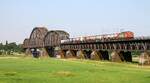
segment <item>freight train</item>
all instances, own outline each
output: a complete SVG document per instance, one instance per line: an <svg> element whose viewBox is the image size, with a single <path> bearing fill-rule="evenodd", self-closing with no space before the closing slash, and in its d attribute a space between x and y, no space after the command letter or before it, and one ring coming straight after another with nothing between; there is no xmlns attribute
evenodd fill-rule
<svg viewBox="0 0 150 83"><path fill-rule="evenodd" d="M70 38L65 40L61 40L61 44L70 43L77 43L92 42L99 42L111 40L117 40L122 39L127 40L135 38L134 37L134 33L130 31L126 31L124 32L109 34L98 35L90 36L85 36L74 38Z"/></svg>

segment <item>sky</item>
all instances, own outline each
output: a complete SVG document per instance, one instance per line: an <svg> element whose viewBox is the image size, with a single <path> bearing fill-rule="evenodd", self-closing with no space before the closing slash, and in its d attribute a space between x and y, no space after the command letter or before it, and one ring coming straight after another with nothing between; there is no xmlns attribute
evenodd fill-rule
<svg viewBox="0 0 150 83"><path fill-rule="evenodd" d="M9 42L13 42L22 43L24 39L29 37L31 32L34 27L47 27L49 31L50 30L63 30L67 31L70 35L72 37L84 36L89 35L96 35L114 33L122 31L131 31L135 33L135 36L150 36L150 0L0 0L0 42L4 43L7 39Z"/></svg>

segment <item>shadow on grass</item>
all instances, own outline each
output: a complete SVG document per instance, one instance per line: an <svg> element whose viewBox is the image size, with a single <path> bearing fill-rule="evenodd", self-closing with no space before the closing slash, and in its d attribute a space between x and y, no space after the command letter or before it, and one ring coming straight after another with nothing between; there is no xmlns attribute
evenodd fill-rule
<svg viewBox="0 0 150 83"><path fill-rule="evenodd" d="M8 72L3 74L6 76L13 76L17 75L17 72Z"/></svg>

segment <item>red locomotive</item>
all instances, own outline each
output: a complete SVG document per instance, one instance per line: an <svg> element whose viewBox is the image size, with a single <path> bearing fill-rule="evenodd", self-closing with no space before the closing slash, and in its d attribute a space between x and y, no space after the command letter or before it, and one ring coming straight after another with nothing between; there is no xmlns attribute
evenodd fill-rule
<svg viewBox="0 0 150 83"><path fill-rule="evenodd" d="M66 40L61 40L61 43L74 43L87 42L96 42L101 41L114 40L125 39L126 40L135 38L134 37L134 33L130 31L126 31L126 32L115 33L111 34L97 35L91 36L84 36L75 38L71 38Z"/></svg>
<svg viewBox="0 0 150 83"><path fill-rule="evenodd" d="M135 38L134 37L134 33L130 31L125 31L127 32L122 32L118 34L118 38L131 39Z"/></svg>

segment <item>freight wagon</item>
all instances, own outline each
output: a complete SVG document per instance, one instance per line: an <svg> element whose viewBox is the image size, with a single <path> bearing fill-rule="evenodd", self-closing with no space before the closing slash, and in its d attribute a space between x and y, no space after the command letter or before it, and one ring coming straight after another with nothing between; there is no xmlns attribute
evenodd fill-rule
<svg viewBox="0 0 150 83"><path fill-rule="evenodd" d="M114 40L124 39L127 40L135 38L134 37L134 33L130 31L125 31L127 32L123 32L110 34L97 35L91 36L85 36L74 38L70 38L65 40L61 40L61 44L68 43L80 43L83 42L81 43L88 42L97 42L101 41Z"/></svg>

